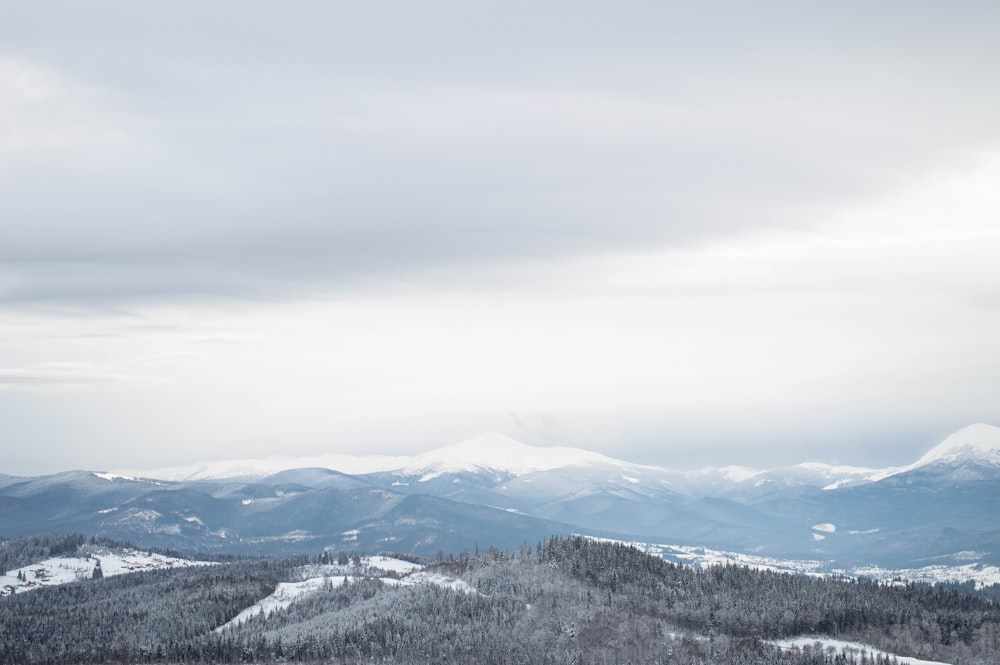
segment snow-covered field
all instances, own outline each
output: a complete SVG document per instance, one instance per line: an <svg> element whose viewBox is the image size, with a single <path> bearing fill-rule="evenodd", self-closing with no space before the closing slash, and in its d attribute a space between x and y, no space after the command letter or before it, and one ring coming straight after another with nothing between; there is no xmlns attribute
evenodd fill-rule
<svg viewBox="0 0 1000 665"><path fill-rule="evenodd" d="M867 577L885 582L891 582L899 580L930 583L964 582L973 581L978 589L995 584L1000 584L1000 567L978 563L970 563L958 565L932 565L918 568L906 569L887 569L875 566L868 566L856 568L851 571L851 575Z"/></svg>
<svg viewBox="0 0 1000 665"><path fill-rule="evenodd" d="M877 649L868 645L823 637L801 637L769 642L783 649L789 650L795 648L802 649L806 647L817 648L834 653L842 653L848 658L849 662L861 663L864 656L870 662L876 657L889 656L895 659L899 665L950 665L939 661L923 660L911 657L899 656Z"/></svg>
<svg viewBox="0 0 1000 665"><path fill-rule="evenodd" d="M438 573L432 573L424 571L415 573L401 580L402 583L414 585L425 584L447 588L465 593L473 594L477 593L475 589L463 580L446 576Z"/></svg>
<svg viewBox="0 0 1000 665"><path fill-rule="evenodd" d="M361 557L359 567L352 563L342 564L308 564L295 569L302 580L317 578L337 576L382 577L401 577L423 569L423 565L381 555Z"/></svg>
<svg viewBox="0 0 1000 665"><path fill-rule="evenodd" d="M285 609L297 600L320 591L333 588L359 578L343 577L317 577L298 582L279 583L274 592L270 595L241 612L229 622L215 629L215 632L220 632L228 627L241 625L253 617L262 614L266 616L275 611Z"/></svg>
<svg viewBox="0 0 1000 665"><path fill-rule="evenodd" d="M103 576L112 576L137 571L211 564L207 562L189 560L135 550L109 550L101 549L71 557L58 557L50 558L38 563L7 571L5 575L0 576L0 593L7 595L44 587L63 584L92 577L99 562Z"/></svg>
<svg viewBox="0 0 1000 665"><path fill-rule="evenodd" d="M745 566L760 570L822 576L829 573L825 568L826 562L815 560L785 560L756 555L715 550L709 548L633 541L617 541L609 539L585 536L597 541L616 542L633 546L646 553L689 565L703 568L728 564Z"/></svg>
<svg viewBox="0 0 1000 665"><path fill-rule="evenodd" d="M295 602L314 594L363 579L380 579L384 584L396 586L432 585L467 593L477 592L463 580L425 571L423 565L384 556L361 557L360 565L314 564L303 566L296 571L304 579L300 581L279 583L272 594L244 610L233 619L214 630L219 633L230 627L241 625L252 617L261 614L266 616L275 611L285 609Z"/></svg>
<svg viewBox="0 0 1000 665"><path fill-rule="evenodd" d="M682 563L702 568L728 564L747 566L755 569L823 577L869 578L888 583L894 582L941 583L973 581L978 588L1000 583L1000 567L975 562L953 565L940 564L908 569L889 569L876 566L863 566L844 570L833 567L829 561L780 559L750 554L715 550L709 548L655 543L618 541L613 541L631 545L647 553ZM833 533L834 525L818 525L829 533ZM593 540L609 540L599 538Z"/></svg>

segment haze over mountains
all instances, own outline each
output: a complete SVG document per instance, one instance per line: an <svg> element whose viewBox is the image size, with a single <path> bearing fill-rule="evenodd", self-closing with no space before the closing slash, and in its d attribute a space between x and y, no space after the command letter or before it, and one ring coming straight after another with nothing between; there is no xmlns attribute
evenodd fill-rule
<svg viewBox="0 0 1000 665"><path fill-rule="evenodd" d="M487 546L513 547L555 534L577 533L642 542L709 548L768 557L816 561L822 570L846 570L870 565L896 569L935 566L1000 565L1000 428L976 423L956 432L913 463L882 469L807 463L763 471L733 466L685 472L631 463L572 447L531 447L495 432L411 457L333 455L307 458L278 457L205 463L166 469L104 473L74 471L34 478L0 477L0 537L44 532L73 531L186 550L271 553L312 552L328 549L429 553Z"/></svg>
<svg viewBox="0 0 1000 665"><path fill-rule="evenodd" d="M122 469L111 471L109 475L175 481L235 478L262 478L283 471L306 468L323 468L351 475L390 473L401 476L418 476L421 483L445 474L466 473L489 473L518 476L563 468L619 470L655 478L662 484L693 493L715 493L724 485L764 487L773 484L818 486L825 490L877 481L932 465L960 467L969 472L1000 467L1000 428L979 422L959 430L910 465L879 468L809 462L771 469L758 469L742 466L708 467L692 471L678 471L656 466L636 464L573 447L538 447L526 445L502 433L488 432L459 443L410 456L328 454L308 457L274 456L255 459L223 460L147 470Z"/></svg>

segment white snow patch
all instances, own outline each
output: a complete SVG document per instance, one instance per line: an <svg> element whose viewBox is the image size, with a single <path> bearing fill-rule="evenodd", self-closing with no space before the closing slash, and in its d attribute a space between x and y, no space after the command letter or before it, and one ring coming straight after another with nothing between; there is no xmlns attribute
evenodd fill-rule
<svg viewBox="0 0 1000 665"><path fill-rule="evenodd" d="M637 466L593 452L571 447L536 447L527 445L498 432L488 432L456 444L419 454L394 471L399 475L419 475L421 483L443 474L489 472L519 476L534 472L569 467L583 467L608 466L633 468Z"/></svg>
<svg viewBox="0 0 1000 665"><path fill-rule="evenodd" d="M335 470L351 475L361 475L369 473L390 471L406 464L412 458L400 456L369 455L361 456L346 454L330 453L324 455L297 457L278 455L254 459L206 461L189 465L148 470L117 470L113 473L142 478L150 478L173 481L245 477L252 478L262 478L282 471L303 468L323 468Z"/></svg>
<svg viewBox="0 0 1000 665"><path fill-rule="evenodd" d="M812 530L824 533L836 533L837 529L836 525L829 523L820 523L812 526Z"/></svg>
<svg viewBox="0 0 1000 665"><path fill-rule="evenodd" d="M395 558L383 556L373 556L362 558L363 565L370 569L380 570L384 572L397 573L405 575L424 569L423 565Z"/></svg>
<svg viewBox="0 0 1000 665"><path fill-rule="evenodd" d="M95 550L88 556L85 552L73 557L53 557L37 563L8 571L0 577L0 594L13 594L47 586L54 586L79 580L90 579L99 560L103 576L112 576L145 570L206 565L214 565L213 562L196 561L129 549L131 550ZM18 580L19 572L26 579Z"/></svg>
<svg viewBox="0 0 1000 665"><path fill-rule="evenodd" d="M366 556L361 558L358 566L351 562L344 564L309 564L296 568L294 574L300 582L313 578L340 576L351 576L380 578L384 579L384 575L399 575L404 576L423 569L424 565L384 556Z"/></svg>
<svg viewBox="0 0 1000 665"><path fill-rule="evenodd" d="M899 581L932 583L973 582L978 589L1000 583L1000 567L978 563L968 563L957 565L942 564L908 569L887 569L872 565L856 567L848 570L833 567L831 561L809 560L789 560L744 553L713 550L708 548L670 544L614 540L589 536L583 536L596 541L620 543L633 546L647 553L701 568L730 564L747 566L756 569L838 579L864 577L890 583ZM964 551L947 558L967 561L978 553ZM825 537L814 532L813 537Z"/></svg>
<svg viewBox="0 0 1000 665"><path fill-rule="evenodd" d="M850 662L861 663L863 658L870 662L879 657L892 657L901 665L951 665L937 661L922 660L912 657L900 656L886 652L864 644L823 637L800 637L769 642L784 650L801 649L808 647L818 648L836 654L843 654Z"/></svg>
<svg viewBox="0 0 1000 665"><path fill-rule="evenodd" d="M113 480L118 479L134 481L136 478L130 476L113 473L108 473L94 472L93 475L99 478L107 480Z"/></svg>
<svg viewBox="0 0 1000 665"><path fill-rule="evenodd" d="M718 477L730 482L739 483L750 479L762 473L762 470L736 465L731 465L723 467L708 467L684 473L687 478L695 480L714 477Z"/></svg>
<svg viewBox="0 0 1000 665"><path fill-rule="evenodd" d="M984 552L970 551L968 550L955 553L951 558L956 560L975 561L981 560L986 553Z"/></svg>
<svg viewBox="0 0 1000 665"><path fill-rule="evenodd" d="M1000 567L978 563L969 563L958 565L949 565L941 564L909 569L887 569L876 566L865 566L856 568L851 572L855 575L867 577L886 582L892 582L900 579L913 582L939 583L972 581L978 589L995 584L1000 584Z"/></svg>
<svg viewBox="0 0 1000 665"><path fill-rule="evenodd" d="M623 475L620 477L626 481L633 484L637 484L640 483L640 479L638 478Z"/></svg>
<svg viewBox="0 0 1000 665"><path fill-rule="evenodd" d="M476 594L477 592L473 587L463 580L447 576L437 573L422 571L408 576L401 581L407 584L427 584L447 588L469 594Z"/></svg>
<svg viewBox="0 0 1000 665"><path fill-rule="evenodd" d="M235 617L225 624L216 628L214 632L219 633L228 627L239 626L258 614L269 615L276 611L285 609L291 605L294 601L310 595L342 585L345 580L353 582L356 578L341 576L339 577L318 577L299 582L280 582L273 593L260 601L242 611Z"/></svg>
<svg viewBox="0 0 1000 665"><path fill-rule="evenodd" d="M814 541L822 541L826 539L826 536L818 533L813 533L812 536Z"/></svg>
<svg viewBox="0 0 1000 665"><path fill-rule="evenodd" d="M724 478L734 482L741 482L750 478L760 473L759 470L741 466L732 465L720 468L719 470Z"/></svg>
<svg viewBox="0 0 1000 665"><path fill-rule="evenodd" d="M742 553L722 551L701 547L616 540L586 536L595 541L620 543L631 545L644 552L664 558L677 560L688 565L705 568L730 564L747 566L755 569L818 576L826 575L827 562L815 560L783 560L764 556Z"/></svg>
<svg viewBox="0 0 1000 665"><path fill-rule="evenodd" d="M298 600L323 591L331 590L345 583L352 583L362 579L378 579L384 584L391 586L404 586L429 584L465 593L476 594L476 590L463 580L436 573L423 572L423 565L385 556L362 557L360 566L332 564L302 566L296 572L309 577L300 581L279 583L272 594L242 611L230 621L216 628L214 632L219 633L230 627L237 626L260 614L268 615L273 612L285 609ZM382 576L378 574L401 575L402 577Z"/></svg>

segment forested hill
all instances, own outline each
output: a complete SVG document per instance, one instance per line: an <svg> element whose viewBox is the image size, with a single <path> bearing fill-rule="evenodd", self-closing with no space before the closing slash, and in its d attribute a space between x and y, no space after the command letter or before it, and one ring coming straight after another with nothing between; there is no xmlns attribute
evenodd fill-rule
<svg viewBox="0 0 1000 665"><path fill-rule="evenodd" d="M279 582L295 582L321 566L308 566L303 559L230 562L208 567L162 570L80 582L0 598L0 662L11 663L302 662L435 664L440 663L592 663L847 664L845 656L824 649L782 650L770 641L802 636L828 637L863 643L888 653L960 665L1000 663L1000 607L995 600L956 591L913 586L899 587L861 581L834 581L725 566L700 571L666 562L628 546L576 538L555 538L510 553L491 549L476 555L441 556L420 572L422 584L395 577L365 578L360 571L346 583L326 584L269 614L262 613L217 631L245 609L273 593Z"/></svg>

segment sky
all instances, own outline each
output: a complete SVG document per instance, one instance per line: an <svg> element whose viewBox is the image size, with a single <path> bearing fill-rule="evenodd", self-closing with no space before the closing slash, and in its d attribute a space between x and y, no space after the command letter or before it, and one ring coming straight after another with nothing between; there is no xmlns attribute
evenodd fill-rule
<svg viewBox="0 0 1000 665"><path fill-rule="evenodd" d="M807 461L876 466L910 463L953 431L973 422L1000 424L1000 90L1000 5L993 2L475 2L240 2L0 2L0 473L33 475L69 469L148 468L216 459L330 452L412 454L496 429L530 444L578 446L632 461L683 469L707 465L777 466Z"/></svg>

